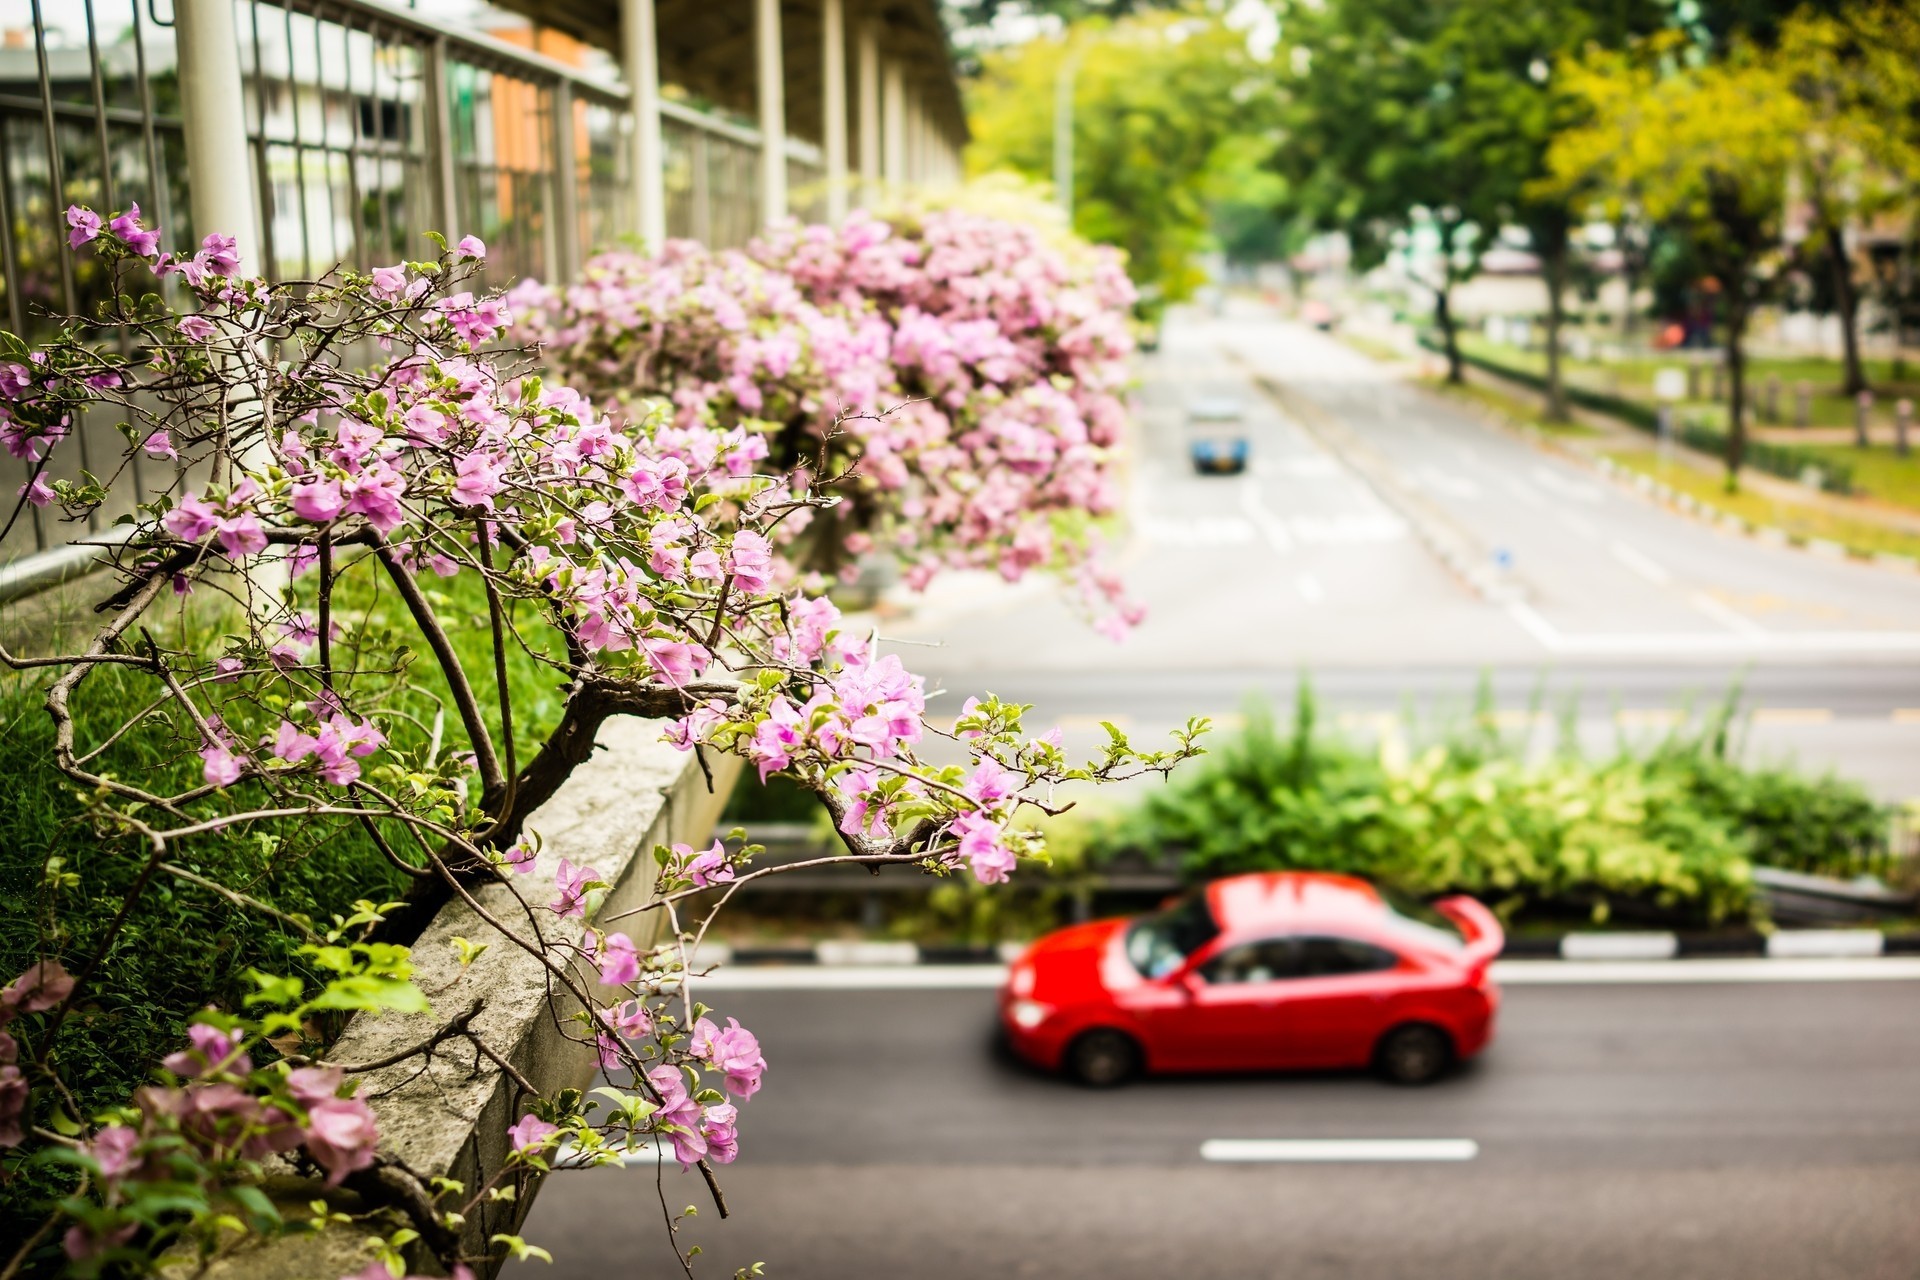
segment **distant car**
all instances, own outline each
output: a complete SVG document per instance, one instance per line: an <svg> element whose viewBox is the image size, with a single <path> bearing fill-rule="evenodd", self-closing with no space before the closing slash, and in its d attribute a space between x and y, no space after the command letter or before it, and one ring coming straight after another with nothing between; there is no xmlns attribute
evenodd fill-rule
<svg viewBox="0 0 1920 1280"><path fill-rule="evenodd" d="M1323 331L1330 331L1336 322L1337 316L1333 308L1325 302L1317 299L1310 299L1301 306L1300 316L1303 321Z"/></svg>
<svg viewBox="0 0 1920 1280"><path fill-rule="evenodd" d="M1244 413L1241 401L1229 396L1210 396L1195 400L1188 407L1188 453L1195 470L1204 474L1237 474L1245 470L1249 451L1248 442L1241 425Z"/></svg>
<svg viewBox="0 0 1920 1280"><path fill-rule="evenodd" d="M1000 1017L1011 1047L1022 1058L1095 1087L1112 1086L1142 1072L1165 1073L1370 1067L1397 1084L1425 1084L1489 1044L1500 999L1488 968L1504 943L1503 931L1491 911L1469 897L1448 897L1428 907L1386 895L1361 879L1324 873L1275 872L1225 878L1177 899L1155 914L1076 925L1038 940L1012 965L1000 996Z"/></svg>

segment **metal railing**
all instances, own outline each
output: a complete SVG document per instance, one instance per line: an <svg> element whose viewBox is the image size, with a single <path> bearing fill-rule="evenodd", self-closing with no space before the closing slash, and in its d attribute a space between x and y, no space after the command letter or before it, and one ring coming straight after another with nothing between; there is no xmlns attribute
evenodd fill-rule
<svg viewBox="0 0 1920 1280"><path fill-rule="evenodd" d="M565 278L595 249L609 246L635 225L627 95L623 86L495 35L460 30L383 0L234 0L264 273L275 280L313 279L340 262L360 269L427 255L426 230L478 235L489 244L488 275L498 285L526 276ZM148 0L27 0L32 29L0 34L0 323L31 342L50 331L52 314L89 314L103 297L106 281L90 256L67 247L64 211L72 202L116 210L136 201L174 247L191 244L209 229L191 226L176 54L168 7ZM759 132L678 103L664 103L670 233L721 246L743 245L759 227ZM83 423L48 473L51 480L100 470L125 449L111 423ZM38 511L0 543L0 564L57 548L79 531ZM820 157L812 145L793 139L786 148L796 215L818 217ZM172 476L144 458L120 478L93 528L100 529ZM24 461L0 456L0 496L10 501L29 473Z"/></svg>

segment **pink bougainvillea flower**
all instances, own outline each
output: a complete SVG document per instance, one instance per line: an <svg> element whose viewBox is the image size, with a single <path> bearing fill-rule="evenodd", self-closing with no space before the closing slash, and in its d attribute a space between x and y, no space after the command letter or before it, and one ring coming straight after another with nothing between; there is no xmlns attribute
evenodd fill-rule
<svg viewBox="0 0 1920 1280"><path fill-rule="evenodd" d="M730 1091L744 1100L758 1090L767 1065L755 1036L740 1025L737 1019L729 1017L727 1029L720 1029L710 1019L702 1018L696 1021L688 1051L724 1074Z"/></svg>
<svg viewBox="0 0 1920 1280"><path fill-rule="evenodd" d="M558 1127L529 1113L509 1128L508 1135L514 1151L521 1154L543 1150L555 1135L559 1132Z"/></svg>
<svg viewBox="0 0 1920 1280"><path fill-rule="evenodd" d="M58 960L44 959L35 962L0 990L0 1026L16 1014L29 1014L47 1011L65 1002L74 990L74 980Z"/></svg>
<svg viewBox="0 0 1920 1280"><path fill-rule="evenodd" d="M98 214L81 206L70 206L66 212L66 220L70 229L68 236L70 247L76 249L98 237L102 228L102 221Z"/></svg>
<svg viewBox="0 0 1920 1280"><path fill-rule="evenodd" d="M561 917L584 916L584 905L588 885L599 880L599 873L591 867L583 865L577 866L567 859L561 858L556 873L556 885L560 894L548 907Z"/></svg>
<svg viewBox="0 0 1920 1280"><path fill-rule="evenodd" d="M469 234L461 238L456 247L455 251L458 256L475 261L483 261L487 254L487 248L483 241L476 236Z"/></svg>

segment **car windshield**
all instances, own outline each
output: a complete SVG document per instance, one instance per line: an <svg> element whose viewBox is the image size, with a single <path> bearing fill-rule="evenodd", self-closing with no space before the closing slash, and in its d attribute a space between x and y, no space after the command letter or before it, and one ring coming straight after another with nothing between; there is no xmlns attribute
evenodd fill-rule
<svg viewBox="0 0 1920 1280"><path fill-rule="evenodd" d="M1382 887L1379 892L1388 910L1391 926L1404 937L1413 938L1441 950L1456 951L1462 949L1465 941L1464 934L1455 920L1430 905L1410 896Z"/></svg>
<svg viewBox="0 0 1920 1280"><path fill-rule="evenodd" d="M1163 911L1139 919L1129 928L1126 939L1126 949L1129 960L1140 973L1149 978L1160 978L1178 969L1185 960L1220 932L1208 908L1203 892L1189 895Z"/></svg>

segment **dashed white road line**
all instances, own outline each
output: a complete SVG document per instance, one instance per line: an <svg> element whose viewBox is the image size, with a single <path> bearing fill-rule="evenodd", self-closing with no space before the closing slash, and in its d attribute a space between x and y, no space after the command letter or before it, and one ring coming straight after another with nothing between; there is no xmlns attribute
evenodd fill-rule
<svg viewBox="0 0 1920 1280"><path fill-rule="evenodd" d="M1636 574L1651 583L1662 586L1671 585L1672 574L1657 562L1623 542L1616 541L1611 544L1609 549L1614 558Z"/></svg>
<svg viewBox="0 0 1920 1280"><path fill-rule="evenodd" d="M1267 540L1274 553L1284 554L1294 547L1294 538L1289 532L1284 521L1266 508L1260 494L1257 482L1250 478L1240 486L1242 512Z"/></svg>
<svg viewBox="0 0 1920 1280"><path fill-rule="evenodd" d="M1754 621L1713 596L1704 592L1698 592L1691 597L1691 603L1697 610L1739 634L1755 638L1761 638L1767 635L1766 630Z"/></svg>
<svg viewBox="0 0 1920 1280"><path fill-rule="evenodd" d="M1209 1139L1200 1144L1201 1159L1212 1162L1303 1163L1391 1162L1468 1162L1479 1155L1479 1145L1472 1139L1444 1138L1440 1139Z"/></svg>

